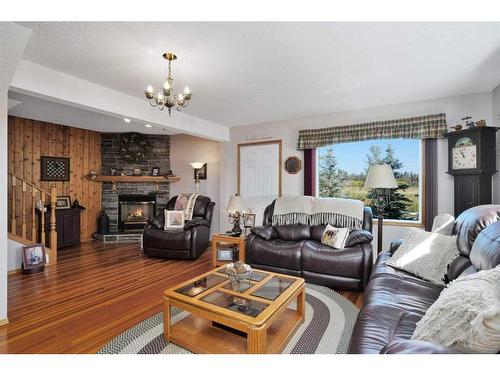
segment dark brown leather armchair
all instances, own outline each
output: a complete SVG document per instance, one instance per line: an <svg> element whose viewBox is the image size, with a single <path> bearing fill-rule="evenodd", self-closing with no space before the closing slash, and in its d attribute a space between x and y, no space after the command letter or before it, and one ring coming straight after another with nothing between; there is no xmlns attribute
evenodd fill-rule
<svg viewBox="0 0 500 375"><path fill-rule="evenodd" d="M271 226L274 202L265 209L263 226L252 228L246 243L246 261L255 268L303 277L306 281L335 288L359 291L363 291L369 279L373 264L372 242L372 212L369 206L365 208L362 230L355 230L350 233L344 249L334 249L321 243L321 237L326 225L289 225Z"/></svg>
<svg viewBox="0 0 500 375"><path fill-rule="evenodd" d="M143 249L145 254L154 257L170 259L185 259L190 260L197 259L209 246L210 229L215 203L209 198L205 196L199 196L196 201L194 208L192 220L186 223L183 229L173 230L164 230L164 212L153 219L149 220L144 229L143 238ZM170 198L165 208L173 211L177 196Z"/></svg>

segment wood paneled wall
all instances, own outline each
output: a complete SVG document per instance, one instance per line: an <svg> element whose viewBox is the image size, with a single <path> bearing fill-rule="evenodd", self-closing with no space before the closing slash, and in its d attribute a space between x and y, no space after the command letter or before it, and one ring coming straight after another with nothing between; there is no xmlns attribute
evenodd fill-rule
<svg viewBox="0 0 500 375"><path fill-rule="evenodd" d="M70 196L73 203L75 197L86 210L82 212L81 221L81 234L82 240L89 240L97 227L97 218L101 209L101 184L88 181L85 177L91 169L99 172L101 168L100 133L88 130L33 120L9 116L8 127L8 161L9 171L19 177L23 178L47 191L50 189L51 184L55 184L59 196ZM40 181L40 156L57 156L70 158L70 180L65 182L50 182ZM29 218L28 229L31 224L31 218ZM21 195L16 191L16 197Z"/></svg>

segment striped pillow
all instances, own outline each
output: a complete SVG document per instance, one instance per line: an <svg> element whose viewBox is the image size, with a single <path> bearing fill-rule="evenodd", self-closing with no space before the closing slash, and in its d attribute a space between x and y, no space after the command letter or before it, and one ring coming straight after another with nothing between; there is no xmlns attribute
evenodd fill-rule
<svg viewBox="0 0 500 375"><path fill-rule="evenodd" d="M333 225L328 224L325 229L321 237L321 243L331 247L339 249L344 249L346 241L349 234L349 228L338 228L331 226Z"/></svg>

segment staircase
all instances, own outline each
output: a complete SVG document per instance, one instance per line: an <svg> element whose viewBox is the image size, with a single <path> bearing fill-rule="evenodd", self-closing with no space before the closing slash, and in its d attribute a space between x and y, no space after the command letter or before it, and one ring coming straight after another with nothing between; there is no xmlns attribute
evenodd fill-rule
<svg viewBox="0 0 500 375"><path fill-rule="evenodd" d="M57 262L57 242L56 219L55 211L57 198L57 189L53 185L48 192L23 179L9 172L8 175L8 188L9 186L8 199L9 204L8 211L9 218L8 229L8 238L19 243L27 245L38 243L46 244L46 225L49 225L49 241L48 243L50 247L46 246L46 253L48 256L48 265L55 265ZM46 210L45 205L50 204L50 209L49 223L45 223L45 214L37 214L37 202L42 202L38 206Z"/></svg>

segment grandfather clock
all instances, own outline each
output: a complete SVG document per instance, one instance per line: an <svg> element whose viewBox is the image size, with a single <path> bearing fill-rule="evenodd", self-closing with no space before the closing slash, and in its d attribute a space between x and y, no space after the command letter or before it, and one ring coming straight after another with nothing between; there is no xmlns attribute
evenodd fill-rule
<svg viewBox="0 0 500 375"><path fill-rule="evenodd" d="M448 158L449 160L448 173L454 175L454 204L455 216L457 216L462 212L471 207L486 204L491 204L492 200L492 176L496 172L496 133L499 128L491 127L474 127L464 130L447 133L448 143Z"/></svg>

